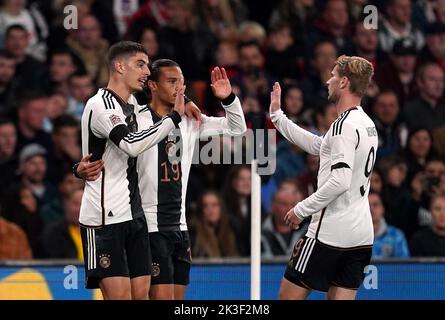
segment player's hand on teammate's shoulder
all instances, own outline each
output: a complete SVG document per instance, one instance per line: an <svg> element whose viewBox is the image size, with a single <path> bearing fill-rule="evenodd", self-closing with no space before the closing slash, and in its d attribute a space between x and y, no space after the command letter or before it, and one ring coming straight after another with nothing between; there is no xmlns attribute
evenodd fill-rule
<svg viewBox="0 0 445 320"><path fill-rule="evenodd" d="M92 154L90 154L82 158L82 159L79 163L76 170L77 174L77 176L84 180L90 181L94 181L98 179L103 168L104 164L103 160L97 160L92 162L88 162L92 156Z"/></svg>
<svg viewBox="0 0 445 320"><path fill-rule="evenodd" d="M198 125L198 127L200 126L202 119L201 111L198 107L193 101L190 101L185 104L185 114L187 117L196 121Z"/></svg>
<svg viewBox="0 0 445 320"><path fill-rule="evenodd" d="M185 103L184 99L185 85L181 85L178 90L176 94L176 97L174 107L174 111L178 112L180 116L183 116L185 112Z"/></svg>
<svg viewBox="0 0 445 320"><path fill-rule="evenodd" d="M271 93L271 100L269 112L271 113L276 111L280 110L281 106L281 88L279 83L277 82L275 82L273 86L273 89Z"/></svg>
<svg viewBox="0 0 445 320"><path fill-rule="evenodd" d="M218 99L223 100L228 97L231 93L232 89L231 85L224 68L215 67L212 71L211 74L211 86L213 93Z"/></svg>
<svg viewBox="0 0 445 320"><path fill-rule="evenodd" d="M296 216L294 212L294 208L291 208L286 214L284 219L286 224L292 229L296 229L295 230L299 228L299 224L301 223L301 220Z"/></svg>

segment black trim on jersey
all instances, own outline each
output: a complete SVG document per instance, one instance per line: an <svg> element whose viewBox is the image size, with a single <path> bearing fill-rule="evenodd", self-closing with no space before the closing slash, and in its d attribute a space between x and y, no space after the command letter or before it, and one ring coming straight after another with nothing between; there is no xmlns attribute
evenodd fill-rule
<svg viewBox="0 0 445 320"><path fill-rule="evenodd" d="M169 116L173 121L175 125L176 128L179 128L179 124L181 121L181 117L177 111L173 111Z"/></svg>
<svg viewBox="0 0 445 320"><path fill-rule="evenodd" d="M357 144L355 148L356 150L358 148L360 141L360 135L358 130L356 129L357 138L358 138Z"/></svg>
<svg viewBox="0 0 445 320"><path fill-rule="evenodd" d="M120 141L130 132L125 124L121 124L116 126L110 131L109 136L110 140L117 146L119 146Z"/></svg>
<svg viewBox="0 0 445 320"><path fill-rule="evenodd" d="M148 105L139 110L139 113L146 112L146 111L150 111L150 106Z"/></svg>
<svg viewBox="0 0 445 320"><path fill-rule="evenodd" d="M325 207L322 211L319 222L317 228L315 236L315 240L319 239L318 238L319 231L321 226L321 223L325 213L326 209Z"/></svg>
<svg viewBox="0 0 445 320"><path fill-rule="evenodd" d="M102 96L104 102L105 108L106 109L115 109L114 103L113 103L111 95L108 91L104 90Z"/></svg>
<svg viewBox="0 0 445 320"><path fill-rule="evenodd" d="M121 124L114 127L111 131L109 135L110 140L112 140L118 147L122 139L128 143L134 143L140 141L157 132L158 128L162 123L161 121L150 128L139 132L132 133L125 124Z"/></svg>
<svg viewBox="0 0 445 320"><path fill-rule="evenodd" d="M339 117L339 118L335 120L333 125L332 136L335 136L336 134L339 122L342 120L345 115L345 113L342 113Z"/></svg>
<svg viewBox="0 0 445 320"><path fill-rule="evenodd" d="M221 101L224 106L228 106L232 104L235 101L236 97L236 96L232 91L229 96L222 100Z"/></svg>
<svg viewBox="0 0 445 320"><path fill-rule="evenodd" d="M144 213L142 206L140 191L138 182L137 161L137 157L133 158L129 157L127 161L127 171L126 169L128 183L129 197L130 204L132 217L134 219L139 217L143 215ZM132 133L138 131L138 125L137 120L133 112L131 116L127 117L126 122L128 126L127 130Z"/></svg>
<svg viewBox="0 0 445 320"><path fill-rule="evenodd" d="M345 168L349 168L351 167L347 164L343 162L338 162L340 163L337 163L331 166L331 171L333 171L335 169Z"/></svg>
<svg viewBox="0 0 445 320"><path fill-rule="evenodd" d="M156 222L159 231L180 231L182 202L182 166L180 161L175 163L170 162L168 152L173 144L177 146L177 150L182 149L182 136L180 130L178 130L179 136L174 136L174 141L172 136L169 135L159 142L157 146L158 159L157 164L158 178L156 182L157 201L156 210ZM151 111L153 122L160 120L160 116L153 109Z"/></svg>
<svg viewBox="0 0 445 320"><path fill-rule="evenodd" d="M101 189L101 203L102 221L102 226L106 225L105 224L105 166L102 170L102 174Z"/></svg>
<svg viewBox="0 0 445 320"><path fill-rule="evenodd" d="M86 228L99 229L103 228L104 226L105 225L95 226L83 224L79 222L79 226Z"/></svg>
<svg viewBox="0 0 445 320"><path fill-rule="evenodd" d="M335 250L342 251L346 251L353 250L364 249L371 248L374 246L372 245L364 245L352 247L343 248L330 245L324 243L317 239L316 240L318 244L319 242L319 244Z"/></svg>
<svg viewBox="0 0 445 320"><path fill-rule="evenodd" d="M105 151L106 139L99 138L95 136L91 128L91 124L93 111L91 110L89 115L88 124L88 154L92 154L92 156L90 160L92 162L101 159L103 154Z"/></svg>
<svg viewBox="0 0 445 320"><path fill-rule="evenodd" d="M349 115L350 111L347 111L344 115L342 119L338 122L337 128L337 132L333 135L341 135L342 129L343 124L348 115Z"/></svg>

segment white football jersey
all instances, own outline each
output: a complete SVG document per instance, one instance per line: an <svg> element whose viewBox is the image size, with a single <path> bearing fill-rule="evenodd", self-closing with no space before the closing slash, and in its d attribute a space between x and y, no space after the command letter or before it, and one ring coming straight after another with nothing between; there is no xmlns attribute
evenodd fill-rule
<svg viewBox="0 0 445 320"><path fill-rule="evenodd" d="M308 153L320 156L320 166L318 174L318 190L310 196L296 205L293 210L299 218L312 217L307 236L328 245L341 248L373 245L373 227L368 200L371 176L376 156L378 143L377 131L373 122L359 105L344 112L333 122L328 131L323 137L319 137L301 128L288 119L281 110L273 113L271 117L277 129L290 141L299 146Z"/></svg>
<svg viewBox="0 0 445 320"><path fill-rule="evenodd" d="M165 117L155 124L138 131L137 118L132 111L136 102L134 97L130 96L129 104L123 101L109 89L99 89L96 95L90 98L86 105L82 116L81 127L83 156L92 154L91 162L102 158L104 162L104 167L98 179L94 181L86 181L80 212L79 224L89 227L96 227L128 221L143 215L138 182L138 175L136 170L137 156L145 150L155 145L180 123L181 117L175 111L170 117Z"/></svg>
<svg viewBox="0 0 445 320"><path fill-rule="evenodd" d="M195 122L185 116L179 125L179 132L172 132L163 139L159 143L143 153L138 158L137 168L139 177L139 183L142 199L142 206L146 216L149 232L166 231L183 231L187 230L185 211L185 198L189 174L195 149L198 145L199 138L222 134L227 135L242 135L246 130L246 124L242 108L239 99L235 96L233 101L227 105L223 105L227 117L209 117L202 114L202 123L200 129ZM158 121L160 117L148 106L140 109L137 116L139 125L143 129L148 128ZM170 161L168 156L169 152L179 150L180 147L182 151L182 157L176 162Z"/></svg>

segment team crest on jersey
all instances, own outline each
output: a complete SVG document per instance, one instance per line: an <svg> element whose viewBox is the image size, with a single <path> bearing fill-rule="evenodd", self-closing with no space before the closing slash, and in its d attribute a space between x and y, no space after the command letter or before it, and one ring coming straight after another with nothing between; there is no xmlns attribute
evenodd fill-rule
<svg viewBox="0 0 445 320"><path fill-rule="evenodd" d="M109 118L113 126L116 126L118 124L123 123L122 119L117 115L113 114L109 116Z"/></svg>
<svg viewBox="0 0 445 320"><path fill-rule="evenodd" d="M152 276L155 277L159 276L160 272L160 267L158 263L152 263Z"/></svg>
<svg viewBox="0 0 445 320"><path fill-rule="evenodd" d="M176 153L176 144L174 142L170 141L168 141L165 147L165 151L167 154L167 155L171 157L175 155Z"/></svg>
<svg viewBox="0 0 445 320"><path fill-rule="evenodd" d="M111 263L110 255L106 254L104 254L99 256L99 265L103 268L105 269L110 267Z"/></svg>

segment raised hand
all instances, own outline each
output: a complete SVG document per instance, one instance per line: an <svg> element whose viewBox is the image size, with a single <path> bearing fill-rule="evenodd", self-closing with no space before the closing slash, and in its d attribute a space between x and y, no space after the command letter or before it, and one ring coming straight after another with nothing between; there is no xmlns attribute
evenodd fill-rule
<svg viewBox="0 0 445 320"><path fill-rule="evenodd" d="M178 112L180 116L183 116L185 112L184 94L185 90L185 84L178 89L176 96L174 107L174 110Z"/></svg>
<svg viewBox="0 0 445 320"><path fill-rule="evenodd" d="M231 85L224 68L215 67L212 71L211 74L211 87L213 91L213 93L218 99L222 100L228 97L232 91Z"/></svg>
<svg viewBox="0 0 445 320"><path fill-rule="evenodd" d="M276 111L280 110L281 106L281 88L278 82L275 82L273 86L273 90L271 93L271 100L269 112L271 113Z"/></svg>

